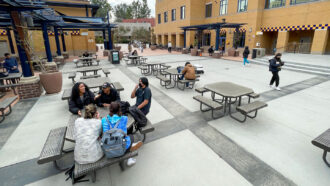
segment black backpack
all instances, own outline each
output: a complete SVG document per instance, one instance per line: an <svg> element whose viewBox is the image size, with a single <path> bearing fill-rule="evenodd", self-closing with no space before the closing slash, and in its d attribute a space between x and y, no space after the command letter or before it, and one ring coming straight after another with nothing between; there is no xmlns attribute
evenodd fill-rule
<svg viewBox="0 0 330 186"><path fill-rule="evenodd" d="M137 129L142 128L140 127L145 127L147 124L147 119L145 115L141 110L136 107L138 106L131 106L133 107L129 107L129 112L132 116L137 124Z"/></svg>
<svg viewBox="0 0 330 186"><path fill-rule="evenodd" d="M119 102L121 110L121 111L123 115L127 115L129 112L130 103L126 101L121 101Z"/></svg>

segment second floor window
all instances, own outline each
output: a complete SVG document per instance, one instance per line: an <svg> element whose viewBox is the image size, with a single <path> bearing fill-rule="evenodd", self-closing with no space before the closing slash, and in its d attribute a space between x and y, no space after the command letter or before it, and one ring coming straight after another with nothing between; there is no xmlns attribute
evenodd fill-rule
<svg viewBox="0 0 330 186"><path fill-rule="evenodd" d="M221 0L220 3L220 15L224 15L228 13L227 12L228 0Z"/></svg>
<svg viewBox="0 0 330 186"><path fill-rule="evenodd" d="M285 6L285 4L286 0L266 0L265 7L267 9L280 7Z"/></svg>
<svg viewBox="0 0 330 186"><path fill-rule="evenodd" d="M243 12L247 11L248 4L248 0L238 0L238 12Z"/></svg>
<svg viewBox="0 0 330 186"><path fill-rule="evenodd" d="M180 9L180 19L185 19L185 6L181 6Z"/></svg>
<svg viewBox="0 0 330 186"><path fill-rule="evenodd" d="M161 14L158 14L158 24L162 23L161 22Z"/></svg>
<svg viewBox="0 0 330 186"><path fill-rule="evenodd" d="M175 21L176 19L176 9L172 9L171 14L172 12L172 21Z"/></svg>
<svg viewBox="0 0 330 186"><path fill-rule="evenodd" d="M164 23L168 22L168 12L164 12Z"/></svg>
<svg viewBox="0 0 330 186"><path fill-rule="evenodd" d="M206 12L205 13L205 17L208 17L206 18L211 17L212 17L212 4L206 4L206 9L205 7Z"/></svg>
<svg viewBox="0 0 330 186"><path fill-rule="evenodd" d="M291 0L290 4L292 5L297 4L310 2L317 1L319 0Z"/></svg>

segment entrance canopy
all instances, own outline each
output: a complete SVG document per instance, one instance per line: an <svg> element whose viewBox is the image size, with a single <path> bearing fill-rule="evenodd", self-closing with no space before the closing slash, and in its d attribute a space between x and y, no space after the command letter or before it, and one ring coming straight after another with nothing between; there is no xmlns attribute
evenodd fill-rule
<svg viewBox="0 0 330 186"><path fill-rule="evenodd" d="M212 30L216 30L216 50L219 50L219 40L220 30L224 28L235 28L237 32L241 26L246 24L244 23L232 23L221 22L217 23L215 23L199 25L185 26L180 28L183 30L184 30L184 48L186 48L186 31L195 31ZM198 48L200 48L200 43L198 39Z"/></svg>

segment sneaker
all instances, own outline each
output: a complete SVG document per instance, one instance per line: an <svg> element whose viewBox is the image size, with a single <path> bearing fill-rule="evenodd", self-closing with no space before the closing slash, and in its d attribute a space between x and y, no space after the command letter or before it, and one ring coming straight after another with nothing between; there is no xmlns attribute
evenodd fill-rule
<svg viewBox="0 0 330 186"><path fill-rule="evenodd" d="M274 87L273 85L269 85L269 86L272 90Z"/></svg>
<svg viewBox="0 0 330 186"><path fill-rule="evenodd" d="M133 143L130 149L131 152L134 151L138 150L143 144L143 143L144 142L140 141L136 143Z"/></svg>
<svg viewBox="0 0 330 186"><path fill-rule="evenodd" d="M280 87L276 87L275 89L279 91L281 90Z"/></svg>
<svg viewBox="0 0 330 186"><path fill-rule="evenodd" d="M134 158L129 158L127 161L127 166L131 167L132 166L136 164L136 159Z"/></svg>

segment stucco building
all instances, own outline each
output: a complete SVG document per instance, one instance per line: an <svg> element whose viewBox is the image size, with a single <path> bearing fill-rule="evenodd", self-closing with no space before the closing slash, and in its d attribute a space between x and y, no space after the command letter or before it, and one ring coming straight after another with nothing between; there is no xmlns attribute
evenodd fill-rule
<svg viewBox="0 0 330 186"><path fill-rule="evenodd" d="M240 49L247 45L251 48L261 47L266 49L266 53L283 52L282 51L318 54L330 54L330 39L329 35L330 21L330 1L322 0L156 0L156 21L155 32L157 44L167 45L170 40L173 46L180 47L184 46L184 38L183 31L180 27L195 25L208 24L221 22L234 23L246 23L240 29L238 34L239 40L238 44ZM219 38L220 46L227 49L233 46L235 29L221 29ZM215 46L216 34L215 30L204 30L201 39L202 46ZM188 31L186 37L186 47L196 44L195 31Z"/></svg>
<svg viewBox="0 0 330 186"><path fill-rule="evenodd" d="M94 31L90 31L87 29L73 29L69 30L64 30L65 44L67 52L72 55L81 55L85 51L91 51L91 52L96 50L95 38ZM54 9L59 15L70 16L87 17L91 17L97 12L98 6L90 4L89 0L44 0L49 7ZM30 44L33 48L34 54L45 57L46 55L45 50L44 41L41 30L34 30L29 32L29 40ZM11 52L11 47L8 41L8 37L7 30L0 30L0 54L2 57L4 52ZM52 54L56 56L56 46L54 32L52 31L48 31L49 40ZM13 52L17 53L17 47L15 41L13 31L11 31L11 36L13 43ZM60 38L60 44L62 52L63 50L62 41Z"/></svg>

